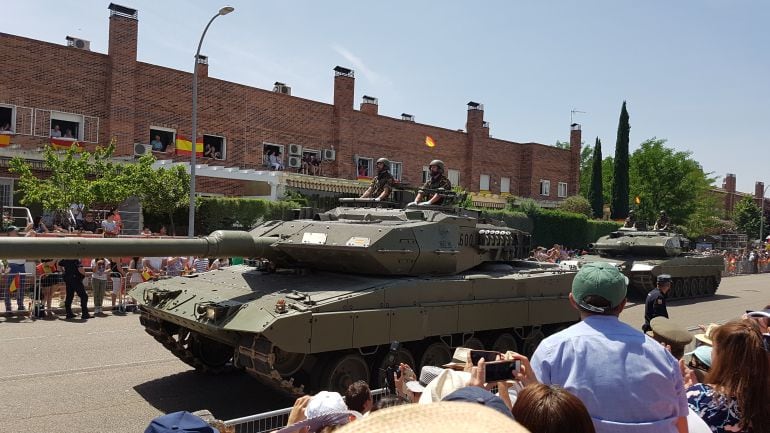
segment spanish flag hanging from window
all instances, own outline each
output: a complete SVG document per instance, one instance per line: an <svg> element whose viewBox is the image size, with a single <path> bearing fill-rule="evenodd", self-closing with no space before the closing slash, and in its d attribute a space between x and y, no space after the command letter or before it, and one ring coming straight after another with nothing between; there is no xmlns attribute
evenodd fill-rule
<svg viewBox="0 0 770 433"><path fill-rule="evenodd" d="M74 145L77 151L83 151L83 145L76 140L66 138L62 138L50 137L50 144L54 149L61 150L65 150L69 149Z"/></svg>
<svg viewBox="0 0 770 433"><path fill-rule="evenodd" d="M175 153L178 155L190 155L192 150L192 144L189 138L181 135L177 135L176 142L176 146ZM204 147L202 137L198 137L196 144L196 156L202 156Z"/></svg>
<svg viewBox="0 0 770 433"><path fill-rule="evenodd" d="M436 145L434 139L430 136L426 136L425 139L425 145L432 148L433 147Z"/></svg>
<svg viewBox="0 0 770 433"><path fill-rule="evenodd" d="M0 134L0 147L6 147L10 145L10 139L11 135L9 134Z"/></svg>
<svg viewBox="0 0 770 433"><path fill-rule="evenodd" d="M21 284L20 279L20 275L16 274L14 278L11 280L9 288L9 293L13 293L17 291Z"/></svg>

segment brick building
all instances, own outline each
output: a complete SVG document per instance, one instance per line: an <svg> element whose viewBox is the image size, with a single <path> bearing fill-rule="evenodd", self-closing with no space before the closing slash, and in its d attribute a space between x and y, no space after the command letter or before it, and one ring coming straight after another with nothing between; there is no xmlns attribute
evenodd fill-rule
<svg viewBox="0 0 770 433"><path fill-rule="evenodd" d="M766 212L770 211L770 201L764 197L766 192L764 182L759 181L755 182L755 189L753 194L736 191L736 175L732 173L727 173L725 177L721 188L712 188L711 193L716 197L717 201L722 207L724 212L723 216L726 218L732 218L733 212L736 204L746 197L751 197L755 201L756 205Z"/></svg>
<svg viewBox="0 0 770 433"><path fill-rule="evenodd" d="M332 105L291 95L290 86L277 82L273 91L250 87L209 77L206 57L198 59L199 85L198 128L206 147L216 150L215 158L201 158L197 182L199 191L230 195L275 196L276 185L292 186L298 177L266 172L266 151L280 151L282 163L289 168L297 166L302 155L315 154L322 160L322 175L360 188L362 178L371 177L377 157L388 157L393 163L393 173L403 184L422 184L430 159L443 159L451 181L467 190L486 195L530 197L549 205L578 192L581 126L572 124L569 150L536 143L518 143L491 137L482 103L468 102L465 130L455 130L417 123L409 113L397 118L378 115L378 100L367 95L356 110L354 96L355 72L339 66L334 68ZM191 135L190 107L192 74L137 61L138 11L110 3L108 54L90 52L88 42L69 37L65 46L0 33L0 126L8 122L12 134L0 153L32 155L50 141L51 130L67 131L87 149L116 139L118 156L131 160L136 153L143 153L153 142L165 151L156 153L159 159L184 163L190 155L177 155L173 150L178 138ZM12 177L0 163L0 181L12 188ZM323 190L328 182L319 179L305 183ZM425 144L428 135L437 144L432 148Z"/></svg>

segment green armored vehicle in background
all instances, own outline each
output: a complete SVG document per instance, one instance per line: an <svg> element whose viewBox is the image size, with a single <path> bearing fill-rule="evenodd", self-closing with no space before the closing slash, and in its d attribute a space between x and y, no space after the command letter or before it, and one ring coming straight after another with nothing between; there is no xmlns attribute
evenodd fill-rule
<svg viewBox="0 0 770 433"><path fill-rule="evenodd" d="M656 285L657 275L669 273L672 277L672 288L668 295L670 299L710 296L714 295L720 283L725 261L721 255L707 255L695 252L688 252L689 240L680 234L664 231L645 231L623 228L598 239L591 247L594 254L582 256L578 259L562 262L562 268L575 270L585 263L596 261L614 262L629 279L629 294L633 293L644 298Z"/></svg>
<svg viewBox="0 0 770 433"><path fill-rule="evenodd" d="M40 238L0 238L0 255L19 257L168 256L251 257L250 263L209 272L142 283L129 292L140 303L141 321L147 332L183 361L201 371L216 372L233 367L244 370L265 383L290 394L322 389L341 390L358 378L381 384L384 370L393 359L390 342L402 342L394 359L416 367L448 363L454 346L500 350L515 350L529 354L544 337L579 320L568 299L574 272L523 260L530 251L530 235L491 221L482 221L477 212L448 206L412 206L402 209L368 199L346 199L343 206L302 219L266 222L249 231L219 231L198 239Z"/></svg>

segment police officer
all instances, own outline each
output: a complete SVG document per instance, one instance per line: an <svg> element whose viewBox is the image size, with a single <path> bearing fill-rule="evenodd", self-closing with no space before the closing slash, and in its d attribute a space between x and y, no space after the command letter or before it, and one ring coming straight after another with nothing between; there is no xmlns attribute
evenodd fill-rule
<svg viewBox="0 0 770 433"><path fill-rule="evenodd" d="M657 278L657 287L648 293L646 300L645 311L645 322L642 328L644 332L651 331L650 321L656 317L661 317L669 318L666 306L666 296L671 287L671 276L667 274L660 274Z"/></svg>
<svg viewBox="0 0 770 433"><path fill-rule="evenodd" d="M390 168L390 161L385 158L379 158L376 163L377 175L372 180L371 184L361 197L362 198L374 198L376 201L385 200L390 196L395 181L389 170Z"/></svg>
<svg viewBox="0 0 770 433"><path fill-rule="evenodd" d="M442 189L448 192L453 188L448 178L444 174L445 166L442 160L434 160L429 163L430 177L423 186L416 196L415 200L410 204L417 205L441 205L445 196L436 192L425 192L423 189L437 190Z"/></svg>

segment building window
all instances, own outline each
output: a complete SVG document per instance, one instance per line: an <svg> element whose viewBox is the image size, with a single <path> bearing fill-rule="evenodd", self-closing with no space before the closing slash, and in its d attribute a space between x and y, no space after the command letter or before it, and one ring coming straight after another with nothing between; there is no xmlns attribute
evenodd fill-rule
<svg viewBox="0 0 770 433"><path fill-rule="evenodd" d="M480 176L480 180L479 187L480 191L487 191L487 193L490 189L490 176L485 174L481 174Z"/></svg>
<svg viewBox="0 0 770 433"><path fill-rule="evenodd" d="M83 136L83 132L84 120L82 115L78 115L66 113L51 111L50 118L50 136L53 137L70 138L74 140L81 140Z"/></svg>
<svg viewBox="0 0 770 433"><path fill-rule="evenodd" d="M430 178L430 168L427 166L423 166L422 171L422 182L423 184L427 182Z"/></svg>
<svg viewBox="0 0 770 433"><path fill-rule="evenodd" d="M500 192L501 194L505 194L510 193L510 178L506 177L501 177L500 184Z"/></svg>
<svg viewBox="0 0 770 433"><path fill-rule="evenodd" d="M13 179L4 178L0 178L0 203L3 207L12 206L13 190Z"/></svg>
<svg viewBox="0 0 770 433"><path fill-rule="evenodd" d="M391 174L395 180L400 181L401 181L402 175L402 163L400 162L392 162L392 160L390 166L391 164L390 170Z"/></svg>
<svg viewBox="0 0 770 433"><path fill-rule="evenodd" d="M447 173L447 177L449 180L453 187L459 186L460 182L460 174L459 170L457 170L449 169Z"/></svg>
<svg viewBox="0 0 770 433"><path fill-rule="evenodd" d="M15 133L15 128L16 124L15 117L16 117L15 106L9 105L0 105L0 133Z"/></svg>
<svg viewBox="0 0 770 433"><path fill-rule="evenodd" d="M367 179L372 177L373 167L373 159L364 157L358 157L356 162L357 172L357 179Z"/></svg>
<svg viewBox="0 0 770 433"><path fill-rule="evenodd" d="M276 144L268 143L263 143L263 149L262 153L263 159L263 166L269 169L283 169L283 152L284 146Z"/></svg>
<svg viewBox="0 0 770 433"><path fill-rule="evenodd" d="M207 158L212 158L218 160L222 160L226 159L226 141L225 137L212 135L203 134L203 145L204 147L203 156Z"/></svg>
<svg viewBox="0 0 770 433"><path fill-rule="evenodd" d="M176 130L157 126L150 126L149 142L153 151L166 152L169 145L176 142Z"/></svg>
<svg viewBox="0 0 770 433"><path fill-rule="evenodd" d="M321 175L321 166L322 158L321 151L312 149L303 148L301 166L300 172L304 174L317 175Z"/></svg>
<svg viewBox="0 0 770 433"><path fill-rule="evenodd" d="M558 189L557 194L558 192L558 197L567 197L567 183L563 182L559 182L558 185Z"/></svg>
<svg viewBox="0 0 770 433"><path fill-rule="evenodd" d="M540 180L540 195L547 196L551 195L550 194L550 181L548 180Z"/></svg>

